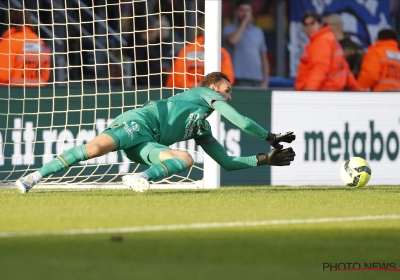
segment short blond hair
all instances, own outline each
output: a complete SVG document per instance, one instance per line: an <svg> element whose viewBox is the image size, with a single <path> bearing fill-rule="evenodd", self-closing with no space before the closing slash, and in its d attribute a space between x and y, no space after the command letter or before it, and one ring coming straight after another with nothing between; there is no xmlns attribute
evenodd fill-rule
<svg viewBox="0 0 400 280"><path fill-rule="evenodd" d="M230 80L229 77L225 74L221 72L211 72L205 76L201 84L201 87L205 87L208 88L212 85L216 85L220 83L222 80L223 79L227 80L230 84Z"/></svg>

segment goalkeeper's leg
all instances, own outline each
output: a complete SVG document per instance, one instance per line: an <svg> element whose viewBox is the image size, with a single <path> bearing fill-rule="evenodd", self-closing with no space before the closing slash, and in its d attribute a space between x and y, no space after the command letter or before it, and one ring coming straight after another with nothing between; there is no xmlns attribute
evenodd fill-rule
<svg viewBox="0 0 400 280"><path fill-rule="evenodd" d="M123 176L123 184L139 192L145 191L150 187L148 181L155 181L163 179L182 172L194 165L193 159L189 153L179 150L173 150L168 147L155 143L146 143L146 144L131 148L123 151L128 158L135 162L140 162L151 166L150 168L141 173Z"/></svg>
<svg viewBox="0 0 400 280"><path fill-rule="evenodd" d="M190 154L185 151L168 149L169 150L157 151L156 149L151 152L152 163L157 162L157 163L144 172L149 175L149 180L156 181L180 173L193 166L194 161Z"/></svg>
<svg viewBox="0 0 400 280"><path fill-rule="evenodd" d="M38 171L32 173L24 177L17 180L16 184L20 192L25 193L29 191L33 186L37 185L42 178L56 173L62 170L67 169L79 162L82 161L101 156L115 150L116 145L114 139L110 136L106 134L100 134L88 143L86 145L82 145L69 149L42 166Z"/></svg>

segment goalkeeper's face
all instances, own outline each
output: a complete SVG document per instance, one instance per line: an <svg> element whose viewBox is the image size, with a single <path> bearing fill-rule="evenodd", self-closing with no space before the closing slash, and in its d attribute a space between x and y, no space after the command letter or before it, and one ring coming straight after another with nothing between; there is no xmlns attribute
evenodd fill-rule
<svg viewBox="0 0 400 280"><path fill-rule="evenodd" d="M210 88L217 92L222 96L223 96L226 101L229 102L233 98L231 97L232 89L230 83L226 80L225 79L221 79L221 80L218 84L212 85L211 84Z"/></svg>

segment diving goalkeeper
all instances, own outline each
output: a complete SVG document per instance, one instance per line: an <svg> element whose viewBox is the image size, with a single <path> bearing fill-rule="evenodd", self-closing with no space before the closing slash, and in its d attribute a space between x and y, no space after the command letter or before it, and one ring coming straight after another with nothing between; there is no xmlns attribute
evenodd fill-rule
<svg viewBox="0 0 400 280"><path fill-rule="evenodd" d="M22 193L26 193L33 187L39 183L42 178L68 168L76 163L104 155L112 151L121 150L124 155L132 161L150 166L147 170L141 173L122 176L122 182L127 188L131 188L138 192L142 192L148 190L150 186L149 181L156 181L179 173L189 168L195 163L189 152L169 148L169 145L185 140L194 139L203 149L207 154L226 170L235 170L249 168L263 165L282 166L289 165L294 160L295 154L292 148L283 149L281 142L291 143L296 138L292 131L284 134L274 134L267 131L250 119L241 115L227 103L231 100L231 92L230 79L222 72L212 72L205 76L200 87L193 88L167 99L146 102L142 107L125 112L120 115L100 134L86 144L75 147L65 151L36 171L16 181L16 185ZM253 156L245 157L229 156L223 146L213 137L210 126L206 118L215 110L249 135L265 140L274 148L268 154L262 153Z"/></svg>

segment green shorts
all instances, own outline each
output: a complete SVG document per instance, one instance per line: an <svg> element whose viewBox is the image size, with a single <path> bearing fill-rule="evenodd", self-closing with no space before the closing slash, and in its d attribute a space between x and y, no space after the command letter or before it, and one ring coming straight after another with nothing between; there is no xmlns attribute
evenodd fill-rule
<svg viewBox="0 0 400 280"><path fill-rule="evenodd" d="M171 149L170 147L154 142L145 142L135 146L122 150L122 153L129 159L134 162L148 165L152 166L152 165L160 163L160 161L159 156L162 151Z"/></svg>
<svg viewBox="0 0 400 280"><path fill-rule="evenodd" d="M121 150L126 157L135 162L143 164L152 165L159 163L159 154L164 150L169 150L169 147L158 143L159 134L151 114L148 110L140 109L135 109L122 114L117 117L102 133L106 134L113 138L116 145L116 150Z"/></svg>

